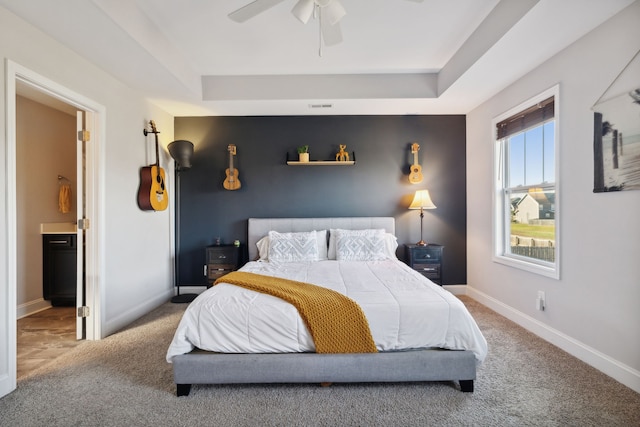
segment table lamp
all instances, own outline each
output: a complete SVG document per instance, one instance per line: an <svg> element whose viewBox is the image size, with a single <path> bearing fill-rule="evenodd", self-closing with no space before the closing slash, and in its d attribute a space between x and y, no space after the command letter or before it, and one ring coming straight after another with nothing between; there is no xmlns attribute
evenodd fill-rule
<svg viewBox="0 0 640 427"><path fill-rule="evenodd" d="M423 225L424 209L435 209L436 207L432 201L428 190L417 190L411 203L408 209L420 209L420 228L421 236L420 241L415 244L421 246L426 246L427 244L423 239Z"/></svg>

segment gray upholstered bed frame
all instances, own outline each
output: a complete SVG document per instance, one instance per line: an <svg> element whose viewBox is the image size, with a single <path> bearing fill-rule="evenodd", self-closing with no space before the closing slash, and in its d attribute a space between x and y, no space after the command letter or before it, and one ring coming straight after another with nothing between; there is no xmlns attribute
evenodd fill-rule
<svg viewBox="0 0 640 427"><path fill-rule="evenodd" d="M214 353L197 350L173 358L174 379L178 396L188 395L192 384L288 383L378 382L433 381L459 381L461 391L472 392L476 375L476 361L472 351L454 351L435 349L357 354L321 354L313 353L261 354L232 354ZM318 230L336 228L353 229L382 228L395 235L394 217L355 217L348 218L249 218L248 223L248 238L249 260L257 259L256 242L271 230L282 232Z"/></svg>

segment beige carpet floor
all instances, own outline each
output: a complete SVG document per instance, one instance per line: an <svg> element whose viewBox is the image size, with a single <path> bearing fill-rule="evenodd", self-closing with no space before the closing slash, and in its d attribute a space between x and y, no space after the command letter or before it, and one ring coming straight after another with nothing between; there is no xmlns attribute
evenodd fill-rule
<svg viewBox="0 0 640 427"><path fill-rule="evenodd" d="M353 426L387 425L426 426L640 426L640 395L468 298L462 297L489 342L489 356L479 368L474 393L461 393L450 382L389 384L337 384L324 388L314 384L194 386L189 397L176 398L170 365L163 358L185 305L167 303L137 321L128 328L101 341L85 342L54 361L20 380L16 391L0 400L0 426L252 426L256 425Z"/></svg>

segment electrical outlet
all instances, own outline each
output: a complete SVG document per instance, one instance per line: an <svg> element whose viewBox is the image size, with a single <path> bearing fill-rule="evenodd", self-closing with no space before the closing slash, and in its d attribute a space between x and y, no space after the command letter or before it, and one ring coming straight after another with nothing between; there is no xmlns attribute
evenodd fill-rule
<svg viewBox="0 0 640 427"><path fill-rule="evenodd" d="M538 291L538 293L536 303L536 309L540 311L545 311L546 305L545 291Z"/></svg>

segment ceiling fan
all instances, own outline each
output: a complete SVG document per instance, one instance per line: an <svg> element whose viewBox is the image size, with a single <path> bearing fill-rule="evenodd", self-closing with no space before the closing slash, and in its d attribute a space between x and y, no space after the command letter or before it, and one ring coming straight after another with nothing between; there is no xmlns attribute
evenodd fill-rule
<svg viewBox="0 0 640 427"><path fill-rule="evenodd" d="M306 24L312 16L318 17L320 24L321 41L320 48L322 47L322 42L328 46L339 44L342 40L342 35L339 22L346 14L346 11L339 0L298 0L291 11L294 16L303 23ZM228 17L235 22L242 23L252 18L284 1L285 0L256 0L228 14ZM407 0L415 2L421 2L424 0ZM322 55L322 50L320 49L320 55Z"/></svg>

